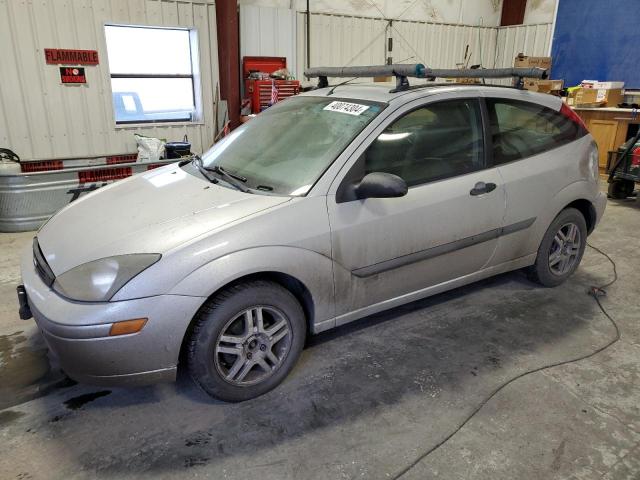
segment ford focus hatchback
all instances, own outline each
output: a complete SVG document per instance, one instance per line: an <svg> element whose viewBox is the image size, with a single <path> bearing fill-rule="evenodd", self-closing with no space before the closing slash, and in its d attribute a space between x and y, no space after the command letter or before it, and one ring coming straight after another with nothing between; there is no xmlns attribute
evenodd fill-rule
<svg viewBox="0 0 640 480"><path fill-rule="evenodd" d="M78 381L96 384L142 384L175 378L180 358L197 384L213 397L238 402L264 393L278 385L293 367L308 336L390 308L510 270L525 268L542 286L557 286L577 269L589 235L600 220L607 200L598 188L597 148L581 121L558 97L514 89L476 85L430 86L391 93L386 86L346 85L320 89L280 102L236 130L202 156L134 176L81 198L48 220L23 254L22 271L24 286L19 287L23 318L33 316L64 371Z"/></svg>

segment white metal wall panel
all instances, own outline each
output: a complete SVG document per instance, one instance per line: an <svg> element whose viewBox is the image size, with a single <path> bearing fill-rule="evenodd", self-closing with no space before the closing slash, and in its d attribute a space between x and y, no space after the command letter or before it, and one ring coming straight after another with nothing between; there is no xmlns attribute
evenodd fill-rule
<svg viewBox="0 0 640 480"><path fill-rule="evenodd" d="M531 56L546 55L552 35L552 24L525 25L510 27L488 27L394 20L389 31L393 39L393 61L399 63L421 63L434 68L455 68L464 61L465 49L469 45L469 66L479 64L486 68L511 67L515 56L521 52ZM385 31L388 21L381 19L313 13L311 17L311 66L333 66L379 64L385 63ZM302 79L306 61L306 14L298 11L297 34L297 78ZM510 79L496 81L509 85Z"/></svg>
<svg viewBox="0 0 640 480"><path fill-rule="evenodd" d="M240 47L241 57L248 56L273 56L286 57L288 70L293 74L297 71L296 44L296 16L294 10L283 8L275 8L240 5Z"/></svg>
<svg viewBox="0 0 640 480"><path fill-rule="evenodd" d="M468 66L481 64L485 67L493 66L493 53L495 42L496 28L461 25L455 25L419 22L394 21L391 33L393 40L393 59L395 63L413 63L418 62L433 68L456 68L457 64L464 64L465 51L468 44Z"/></svg>
<svg viewBox="0 0 640 480"><path fill-rule="evenodd" d="M552 24L523 25L508 27L502 27L498 28L498 32L496 54L496 67L506 67L513 66L513 61L516 55L520 53L530 56L546 56L547 54L552 35Z"/></svg>
<svg viewBox="0 0 640 480"><path fill-rule="evenodd" d="M311 43L310 66L319 66L374 65L385 63L385 53L384 49L386 21L380 19L334 15L311 14ZM297 47L298 69L296 78L303 79L303 74L306 64L306 15L299 12L297 33L298 37Z"/></svg>
<svg viewBox="0 0 640 480"><path fill-rule="evenodd" d="M456 64L463 62L466 45L469 45L470 65L481 63L486 66L493 66L496 32L496 28L406 21L393 21L392 27L387 28L388 22L381 19L318 14L311 14L311 66L371 65L385 63L386 38L390 36L394 39L392 55L394 63L414 63L419 62L435 68L455 68ZM302 78L306 57L306 40L305 36L306 14L298 13L298 78ZM480 58L482 52L482 63Z"/></svg>
<svg viewBox="0 0 640 480"><path fill-rule="evenodd" d="M515 58L519 53L523 53L528 56L547 56L553 32L553 26L550 22L545 24L523 25L504 27L497 28L497 34L495 52L495 68L512 67ZM500 80L499 83L505 83L505 80ZM506 83L510 83L507 79Z"/></svg>
<svg viewBox="0 0 640 480"><path fill-rule="evenodd" d="M177 141L187 134L196 152L209 148L214 136L213 93L219 78L218 73L215 5L212 0L60 0L55 2L44 0L0 0L0 48L3 53L0 72L0 146L10 148L24 159L70 158L136 152L133 132ZM115 126L104 30L104 23L115 23L156 26L183 26L197 29L199 62L195 73L199 80L202 111L202 121L191 124L139 126ZM94 49L99 53L100 65L86 66L87 86L65 86L60 84L58 66L45 64L44 48Z"/></svg>

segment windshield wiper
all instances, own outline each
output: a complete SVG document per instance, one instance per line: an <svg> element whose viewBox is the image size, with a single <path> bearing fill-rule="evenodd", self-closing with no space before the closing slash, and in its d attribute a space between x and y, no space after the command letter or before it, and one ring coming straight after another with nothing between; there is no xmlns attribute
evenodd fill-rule
<svg viewBox="0 0 640 480"><path fill-rule="evenodd" d="M222 167L218 165L214 165L213 167L203 167L206 171L215 173L223 177L225 181L244 193L250 193L250 189L241 183L239 182L245 182L248 180L244 177L236 174L232 174L228 172Z"/></svg>
<svg viewBox="0 0 640 480"><path fill-rule="evenodd" d="M239 174L230 172L223 167L218 165L214 165L213 167L207 167L208 169L217 173L226 174L244 183L248 182L247 181L247 178Z"/></svg>
<svg viewBox="0 0 640 480"><path fill-rule="evenodd" d="M247 178L240 175L228 172L222 167L218 165L214 165L213 167L208 167L204 166L202 159L199 155L193 155L192 161L197 167L201 174L212 183L217 184L219 180L216 178L211 176L209 172L214 173L224 178L226 182L235 188L245 193L251 193L250 189L238 181L246 182Z"/></svg>
<svg viewBox="0 0 640 480"><path fill-rule="evenodd" d="M201 174L208 180L212 183L216 184L218 183L218 179L214 177L213 177L209 174L209 170L205 167L204 168L203 162L200 156L196 155L193 155L193 157L192 161L196 166Z"/></svg>

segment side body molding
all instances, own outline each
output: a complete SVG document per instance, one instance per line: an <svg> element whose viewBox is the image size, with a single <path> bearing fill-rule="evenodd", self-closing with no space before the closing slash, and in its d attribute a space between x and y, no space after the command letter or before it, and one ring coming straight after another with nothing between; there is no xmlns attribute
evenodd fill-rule
<svg viewBox="0 0 640 480"><path fill-rule="evenodd" d="M351 271L356 277L367 277L373 275L416 262L425 260L449 253L506 235L529 228L536 221L535 217L523 221L488 231L480 234L464 238L424 250L385 261Z"/></svg>
<svg viewBox="0 0 640 480"><path fill-rule="evenodd" d="M331 259L316 252L303 248L287 246L264 246L237 251L218 258L198 268L173 287L169 294L208 297L219 289L233 281L244 276L256 273L273 272L290 275L300 281L309 291L313 300L312 334L318 332L313 326L322 323L322 329L331 328L335 316L334 301L333 270Z"/></svg>

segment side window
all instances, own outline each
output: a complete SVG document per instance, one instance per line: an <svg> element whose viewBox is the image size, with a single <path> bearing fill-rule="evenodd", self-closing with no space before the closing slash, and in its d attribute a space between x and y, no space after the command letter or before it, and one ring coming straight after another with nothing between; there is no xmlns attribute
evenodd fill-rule
<svg viewBox="0 0 640 480"><path fill-rule="evenodd" d="M577 139L580 135L580 129L578 125L558 112L538 104L502 99L487 99L490 121L490 128L493 144L494 164L500 164L528 157L560 146Z"/></svg>
<svg viewBox="0 0 640 480"><path fill-rule="evenodd" d="M459 175L484 168L483 137L480 109L477 99L461 99L435 103L412 111L395 121L384 130L365 152L364 173L385 172L394 174L402 178L409 187L436 180Z"/></svg>

